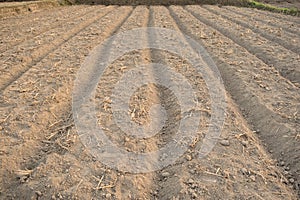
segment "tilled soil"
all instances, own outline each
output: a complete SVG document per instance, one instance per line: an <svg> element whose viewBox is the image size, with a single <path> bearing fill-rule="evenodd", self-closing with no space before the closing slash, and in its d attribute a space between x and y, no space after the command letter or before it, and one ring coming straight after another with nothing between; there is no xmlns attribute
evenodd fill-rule
<svg viewBox="0 0 300 200"><path fill-rule="evenodd" d="M1 73L0 86L0 137L1 179L0 191L1 199L271 199L297 199L300 194L300 144L300 58L299 54L300 38L300 24L298 18L245 8L206 6L191 6L82 6L60 7L56 9L3 18L0 24L0 69ZM121 148L134 152L149 152L154 151L175 140L173 136L181 122L180 107L173 93L166 88L153 84L144 85L135 92L130 101L129 112L132 120L139 124L147 124L151 122L149 111L152 104L162 103L166 109L168 120L163 129L151 138L133 138L114 122L112 107L112 96L114 87L125 73L142 64L160 63L185 76L196 92L197 108L188 115L201 113L201 121L195 137L190 141L188 150L173 164L155 172L134 174L111 169L90 153L82 143L74 124L72 112L72 94L77 73L89 52L112 35L136 28L149 27L153 26L177 31L183 37L187 35L199 42L209 53L219 69L225 85L227 106L225 122L220 136L214 149L203 159L196 158L198 147L205 138L212 112L210 94L203 76L179 55L156 49L145 49L131 52L122 56L113 62L104 72L96 89L95 99L98 123L110 139ZM144 34L140 36L147 46L151 38L156 36ZM149 68L147 73L152 80L156 73L155 69ZM125 95L120 92L120 98Z"/></svg>
<svg viewBox="0 0 300 200"><path fill-rule="evenodd" d="M37 0L21 2L23 1L18 2L1 0L0 13L0 18L8 16L22 14L42 10L54 8L60 6L59 1L51 1L43 0L39 1Z"/></svg>

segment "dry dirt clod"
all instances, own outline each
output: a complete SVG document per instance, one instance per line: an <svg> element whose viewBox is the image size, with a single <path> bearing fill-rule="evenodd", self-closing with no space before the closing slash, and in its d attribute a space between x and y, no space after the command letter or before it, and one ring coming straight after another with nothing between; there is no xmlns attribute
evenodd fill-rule
<svg viewBox="0 0 300 200"><path fill-rule="evenodd" d="M189 179L188 182L190 184L194 183L194 180L193 179Z"/></svg>
<svg viewBox="0 0 300 200"><path fill-rule="evenodd" d="M248 174L248 170L246 168L242 168L241 171L243 175L247 175Z"/></svg>
<svg viewBox="0 0 300 200"><path fill-rule="evenodd" d="M248 141L242 141L242 143L241 141L242 145L246 147L248 145Z"/></svg>
<svg viewBox="0 0 300 200"><path fill-rule="evenodd" d="M193 160L192 159L191 155L186 155L186 160L191 161L189 160Z"/></svg>
<svg viewBox="0 0 300 200"><path fill-rule="evenodd" d="M165 178L170 176L170 173L168 172L164 172L160 175L163 175L161 176Z"/></svg>
<svg viewBox="0 0 300 200"><path fill-rule="evenodd" d="M195 193L197 192L193 192L192 194L192 198L195 199L199 196Z"/></svg>
<svg viewBox="0 0 300 200"><path fill-rule="evenodd" d="M126 141L124 142L129 142L131 140L127 137L126 136L124 140Z"/></svg>
<svg viewBox="0 0 300 200"><path fill-rule="evenodd" d="M296 181L292 178L290 178L289 181L290 183L294 183Z"/></svg>
<svg viewBox="0 0 300 200"><path fill-rule="evenodd" d="M289 175L289 172L288 171L284 171L283 174L287 176Z"/></svg>
<svg viewBox="0 0 300 200"><path fill-rule="evenodd" d="M220 141L221 146L222 145L225 146L229 146L230 144L229 140L224 140L226 139Z"/></svg>
<svg viewBox="0 0 300 200"><path fill-rule="evenodd" d="M37 191L35 192L37 196L42 196L42 192L41 191Z"/></svg>
<svg viewBox="0 0 300 200"><path fill-rule="evenodd" d="M255 182L256 178L254 175L251 175L249 178L254 182Z"/></svg>

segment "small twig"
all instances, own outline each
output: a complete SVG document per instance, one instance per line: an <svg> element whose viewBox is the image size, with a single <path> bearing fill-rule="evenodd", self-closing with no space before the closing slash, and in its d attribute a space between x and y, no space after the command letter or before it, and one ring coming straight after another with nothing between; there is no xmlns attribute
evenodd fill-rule
<svg viewBox="0 0 300 200"><path fill-rule="evenodd" d="M67 134L67 136L65 137L69 138L70 130L71 129L68 129Z"/></svg>
<svg viewBox="0 0 300 200"><path fill-rule="evenodd" d="M12 114L11 113L2 121L5 122Z"/></svg>
<svg viewBox="0 0 300 200"><path fill-rule="evenodd" d="M42 140L43 143L52 144L53 142L54 141Z"/></svg>
<svg viewBox="0 0 300 200"><path fill-rule="evenodd" d="M72 125L73 127L73 123L70 123L70 124L60 127L54 130L54 131L47 139L49 140L55 136L57 134L59 134L57 133L63 130L67 130L66 129L71 127Z"/></svg>
<svg viewBox="0 0 300 200"><path fill-rule="evenodd" d="M74 192L75 193L79 187L83 180L81 179L79 183L77 185Z"/></svg>
<svg viewBox="0 0 300 200"><path fill-rule="evenodd" d="M267 184L267 181L265 177L260 173L256 172L257 175L261 176L265 184Z"/></svg>
<svg viewBox="0 0 300 200"><path fill-rule="evenodd" d="M277 192L272 192L272 194L279 195L287 195L287 193Z"/></svg>
<svg viewBox="0 0 300 200"><path fill-rule="evenodd" d="M50 112L53 116L55 119L59 119L58 118L54 113L50 111Z"/></svg>
<svg viewBox="0 0 300 200"><path fill-rule="evenodd" d="M66 150L69 151L69 149L63 145L58 141L56 143L61 147Z"/></svg>
<svg viewBox="0 0 300 200"><path fill-rule="evenodd" d="M17 169L16 174L21 177L22 176L26 176L30 175L33 171L34 170L18 170Z"/></svg>
<svg viewBox="0 0 300 200"><path fill-rule="evenodd" d="M115 185L117 181L117 180L116 178L113 184L111 184L102 186L98 185L100 186L96 188L97 190L102 189L115 187ZM102 180L101 179L101 181L102 181Z"/></svg>
<svg viewBox="0 0 300 200"><path fill-rule="evenodd" d="M104 177L104 174L99 180L99 181L96 188L94 189L98 190L101 189L100 186Z"/></svg>
<svg viewBox="0 0 300 200"><path fill-rule="evenodd" d="M255 194L259 199L264 200L264 198L259 195L255 193Z"/></svg>
<svg viewBox="0 0 300 200"><path fill-rule="evenodd" d="M109 184L111 185L105 185L98 188L101 189L102 189L115 187L115 184Z"/></svg>
<svg viewBox="0 0 300 200"><path fill-rule="evenodd" d="M242 146L242 154L244 157L245 148L246 147Z"/></svg>
<svg viewBox="0 0 300 200"><path fill-rule="evenodd" d="M218 174L206 171L203 172L210 175L213 175L224 178L223 176Z"/></svg>
<svg viewBox="0 0 300 200"><path fill-rule="evenodd" d="M56 132L63 130L67 130L65 129L69 128L73 126L73 123L69 123L71 124L68 124L64 126L62 126L54 130L54 131L58 131Z"/></svg>
<svg viewBox="0 0 300 200"><path fill-rule="evenodd" d="M48 138L47 136L47 140L49 140L55 136L58 132L59 131L57 131L53 132Z"/></svg>
<svg viewBox="0 0 300 200"><path fill-rule="evenodd" d="M61 122L62 122L62 120L58 120L60 121L57 121L51 124L49 127L50 128L55 125Z"/></svg>

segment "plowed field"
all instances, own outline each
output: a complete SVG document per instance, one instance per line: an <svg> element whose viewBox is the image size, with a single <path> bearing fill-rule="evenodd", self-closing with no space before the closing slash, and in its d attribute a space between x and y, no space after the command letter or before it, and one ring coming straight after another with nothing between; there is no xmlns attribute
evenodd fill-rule
<svg viewBox="0 0 300 200"><path fill-rule="evenodd" d="M0 19L0 178L0 199L212 199L267 199L271 200L298 199L300 191L300 18L246 8L190 5L192 6L90 6L76 5L14 16L8 16ZM111 36L122 32L147 27L158 27L176 31L184 40L187 35L205 48L217 67L223 80L226 92L226 104L225 119L220 136L214 139L217 143L209 154L201 159L197 157L198 148L204 141L213 111L207 80L180 55L157 49L146 48L129 52L117 58L103 73L96 88L95 97L97 121L109 139L119 147L131 152L151 152L159 149L172 141L176 141L174 134L185 117L180 115L179 101L168 88L153 84L144 85L134 92L130 99L129 116L137 124L144 125L151 122L150 109L153 104L161 103L164 107L168 118L163 128L150 138L136 138L117 125L114 120L111 97L115 86L125 73L142 64L157 63L167 65L187 79L195 92L196 109L189 111L188 116L201 113L200 124L187 149L175 162L156 171L141 173L132 173L114 169L106 165L86 148L75 125L72 109L72 95L76 78L86 58L93 49ZM135 40L142 40L146 47L155 36L145 33ZM155 76L156 69L148 67L146 72L152 80ZM190 51L198 51L189 42ZM120 92L120 96L127 95Z"/></svg>

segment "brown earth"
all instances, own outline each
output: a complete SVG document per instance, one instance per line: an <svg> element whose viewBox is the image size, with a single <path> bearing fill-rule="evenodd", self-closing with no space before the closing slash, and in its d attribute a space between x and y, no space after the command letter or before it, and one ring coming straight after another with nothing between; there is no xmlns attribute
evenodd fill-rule
<svg viewBox="0 0 300 200"><path fill-rule="evenodd" d="M22 14L23 13L34 12L40 10L50 9L56 7L57 7L60 5L59 1L47 0L41 0L40 1L36 1L16 2L5 2L1 3L0 8L0 18L5 17L12 15Z"/></svg>
<svg viewBox="0 0 300 200"><path fill-rule="evenodd" d="M0 199L271 199L298 199L300 194L300 70L299 65L300 25L299 18L245 8L209 6L109 6L84 6L80 5L1 18L0 27L1 38L0 45L0 154L1 168ZM138 64L156 62L169 65L174 70L185 76L196 91L198 109L192 112L202 112L201 126L187 152L172 165L159 171L136 174L127 173L109 168L91 154L82 143L74 125L72 110L72 94L75 77L84 60L91 50L113 34L135 28L151 26L167 28L188 35L203 45L210 54L219 69L225 84L227 106L225 123L217 144L207 157L199 160L196 156L197 148L202 142L207 130L212 112L208 89L203 77L185 60L179 56L164 51L147 49L131 52L117 59L105 71L99 82L95 98L98 122L110 139L119 146L129 151L146 152L157 150L172 140L181 118L174 94L165 88L149 84L142 87L133 94L130 103L130 114L133 121L142 124L149 124L149 108L154 103L162 102L167 111L169 119L164 128L153 137L148 139L139 139L129 136L118 127L112 119L111 96L114 86L125 72L135 68ZM143 35L146 44L151 35ZM156 71L149 68L149 77Z"/></svg>

